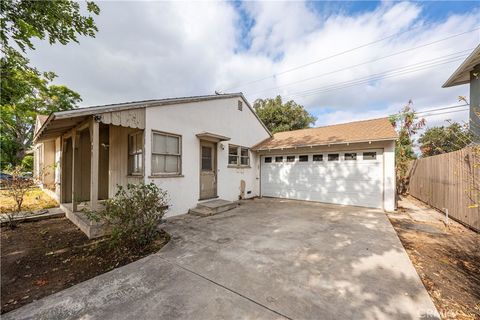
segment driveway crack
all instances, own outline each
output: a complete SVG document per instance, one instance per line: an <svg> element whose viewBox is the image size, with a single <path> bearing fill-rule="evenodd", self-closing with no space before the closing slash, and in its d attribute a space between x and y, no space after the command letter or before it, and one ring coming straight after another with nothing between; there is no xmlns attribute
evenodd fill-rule
<svg viewBox="0 0 480 320"><path fill-rule="evenodd" d="M281 317L287 319L292 320L294 319L261 303L243 294L225 286L207 277L177 263L159 256L159 258L163 260L168 263L173 265L199 277L226 290L247 300L265 309L270 311Z"/></svg>

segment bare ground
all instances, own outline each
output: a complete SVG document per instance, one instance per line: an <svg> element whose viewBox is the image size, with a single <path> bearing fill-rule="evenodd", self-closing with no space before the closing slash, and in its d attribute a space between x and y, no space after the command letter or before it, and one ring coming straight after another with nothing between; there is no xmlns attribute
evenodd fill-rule
<svg viewBox="0 0 480 320"><path fill-rule="evenodd" d="M121 252L113 251L103 240L89 240L78 228L65 218L56 218L42 221L21 223L16 229L12 230L5 227L1 227L1 313L7 312L91 278L139 259L151 253L156 252L168 242L168 234L160 233L158 239L151 245L141 252L133 252L125 250Z"/></svg>
<svg viewBox="0 0 480 320"><path fill-rule="evenodd" d="M443 319L480 319L480 234L473 231L451 220L447 226L443 215L414 198L410 197L400 200L399 207L399 213L389 214L390 219L402 243ZM412 207L420 210L412 210Z"/></svg>

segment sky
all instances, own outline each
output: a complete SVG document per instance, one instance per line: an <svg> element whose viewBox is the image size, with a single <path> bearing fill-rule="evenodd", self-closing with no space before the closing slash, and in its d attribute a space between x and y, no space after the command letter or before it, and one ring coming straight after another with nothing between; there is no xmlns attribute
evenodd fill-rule
<svg viewBox="0 0 480 320"><path fill-rule="evenodd" d="M155 2L151 1L129 2L109 1L98 3L102 11L95 20L99 30L95 38L79 37L79 43L49 45L47 41L36 41L36 50L27 53L34 66L43 71L54 71L58 76L54 83L66 85L81 94L84 106L173 97L212 94L216 92L243 92L249 101L281 95L286 100L293 99L317 117L316 126L387 116L397 112L411 99L416 111L459 105L458 96L468 96L468 85L446 88L440 87L466 57L480 42L480 2L445 1L410 2L362 1L324 2ZM467 120L467 111L427 117L427 126L443 125L447 119L462 122Z"/></svg>

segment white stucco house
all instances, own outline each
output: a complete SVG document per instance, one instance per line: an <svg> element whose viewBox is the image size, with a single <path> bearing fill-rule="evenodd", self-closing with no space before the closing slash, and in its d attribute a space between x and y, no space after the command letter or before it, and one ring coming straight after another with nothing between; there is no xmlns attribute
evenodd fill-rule
<svg viewBox="0 0 480 320"><path fill-rule="evenodd" d="M80 205L87 205L95 211L103 200L113 196L118 185L141 182L148 183L152 182L168 192L170 200L167 216L183 214L202 203L217 199L232 201L261 196L266 196L372 207L390 211L395 209L395 193L394 148L397 135L387 118L280 133L272 135L259 119L242 93L234 93L145 101L90 107L53 113L46 118L39 118L35 132L35 151L35 167L40 171L43 166L51 166L50 189L55 194L67 216L92 238L97 233L80 211Z"/></svg>

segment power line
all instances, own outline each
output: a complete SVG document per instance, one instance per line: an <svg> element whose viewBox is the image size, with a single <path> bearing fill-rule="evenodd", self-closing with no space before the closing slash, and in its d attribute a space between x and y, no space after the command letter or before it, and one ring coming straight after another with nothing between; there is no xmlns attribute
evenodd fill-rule
<svg viewBox="0 0 480 320"><path fill-rule="evenodd" d="M458 112L470 111L469 110L469 108L465 108L467 109L457 110L447 111L445 112L435 113L423 115L421 116L422 118L434 116L440 115L453 113Z"/></svg>
<svg viewBox="0 0 480 320"><path fill-rule="evenodd" d="M342 89L358 85L389 78L420 71L434 67L458 61L464 59L461 57L456 57L456 58L441 62L437 62L425 64L412 68L411 66L394 69L390 70L386 72L380 73L366 77L359 78L352 80L336 83L332 85L325 86L307 90L285 95L287 97L292 97L296 96L305 97L325 92Z"/></svg>
<svg viewBox="0 0 480 320"><path fill-rule="evenodd" d="M300 83L308 81L322 77L328 75L334 74L342 71L349 70L356 67L368 64L379 61L386 58L399 54L398 52L390 55L385 56L364 62L346 67L325 73L321 74L311 77L303 79L286 84L278 86L265 89L251 93L251 95L253 95L267 91L289 86ZM464 50L460 51L447 55L440 57L436 58L438 59L440 58L458 54L463 53L470 53L474 48Z"/></svg>
<svg viewBox="0 0 480 320"><path fill-rule="evenodd" d="M415 29L410 29L372 42L329 56L301 65L282 71L272 75L255 80L239 85L225 89L224 91L229 91L233 89L238 88L244 87L255 83L285 74L293 71L298 70L317 63L351 52L360 48L366 47L371 45L385 40L399 35ZM478 30L480 27L476 27L476 28L465 31L461 33L456 34L427 43L408 49L404 50L402 53L428 46L444 41Z"/></svg>
<svg viewBox="0 0 480 320"><path fill-rule="evenodd" d="M448 106L446 107L436 108L425 110L421 110L415 113L418 115L424 113L426 113L434 111L446 110L451 109L458 108L462 107L469 106L469 104L461 104L463 105Z"/></svg>

